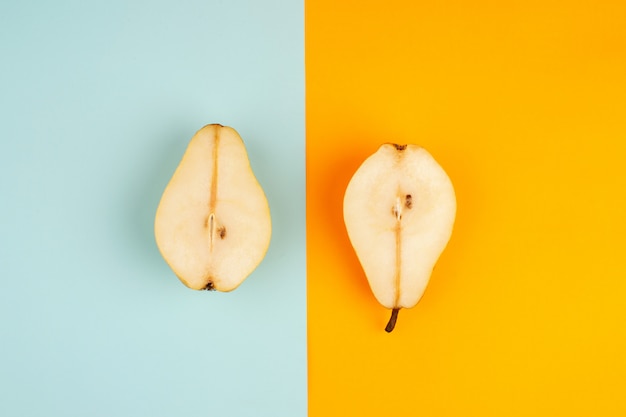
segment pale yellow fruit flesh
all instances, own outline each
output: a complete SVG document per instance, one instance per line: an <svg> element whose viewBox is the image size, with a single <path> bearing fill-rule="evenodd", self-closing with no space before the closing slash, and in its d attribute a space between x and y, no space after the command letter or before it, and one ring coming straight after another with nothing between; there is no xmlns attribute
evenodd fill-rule
<svg viewBox="0 0 626 417"><path fill-rule="evenodd" d="M238 287L252 272L263 259L269 246L271 235L271 220L267 199L251 168L243 141L234 129L212 123L199 130L189 143L187 150L162 196L155 218L155 234L157 245L163 257L181 281L190 288L229 291Z"/></svg>
<svg viewBox="0 0 626 417"><path fill-rule="evenodd" d="M433 268L450 237L456 212L456 199L450 179L445 172L426 150L416 145L384 144L360 166L348 185L344 198L344 219L350 240L358 257L375 297L385 308L396 309L413 307L421 298L426 288Z"/></svg>

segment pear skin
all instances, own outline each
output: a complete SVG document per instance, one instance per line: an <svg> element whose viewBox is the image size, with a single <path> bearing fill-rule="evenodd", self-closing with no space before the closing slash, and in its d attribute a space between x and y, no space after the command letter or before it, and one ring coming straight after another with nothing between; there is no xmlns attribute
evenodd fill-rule
<svg viewBox="0 0 626 417"><path fill-rule="evenodd" d="M269 247L271 236L271 222L269 206L265 195L251 168L244 144L240 136L233 128L211 123L202 128L193 136L181 161L162 195L155 217L155 236L157 245L164 259L180 280L188 287L197 290L231 291L238 287L262 261Z"/></svg>
<svg viewBox="0 0 626 417"><path fill-rule="evenodd" d="M343 210L345 223L349 238L366 276L373 294L381 305L393 311L385 331L391 332L395 325L399 310L415 306L423 295L434 267L451 236L456 212L456 200L453 186L445 171L426 150L416 145L400 145L387 143L383 145L360 166L351 179L345 192Z"/></svg>

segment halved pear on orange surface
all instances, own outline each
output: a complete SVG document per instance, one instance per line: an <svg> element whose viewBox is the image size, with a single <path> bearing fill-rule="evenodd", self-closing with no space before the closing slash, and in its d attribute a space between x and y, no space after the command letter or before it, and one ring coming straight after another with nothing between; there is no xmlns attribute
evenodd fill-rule
<svg viewBox="0 0 626 417"><path fill-rule="evenodd" d="M385 331L392 332L400 309L414 307L423 295L435 264L450 238L456 214L456 201L454 189L448 175L426 150L416 145L384 144L359 167L349 183L344 196L344 219L348 235L374 294L379 303L393 312Z"/></svg>
<svg viewBox="0 0 626 417"><path fill-rule="evenodd" d="M267 199L251 168L244 144L240 136L233 128L211 123L199 130L191 140L181 161L163 194L155 216L155 236L157 245L164 259L181 281L190 288L200 290L230 291L238 287L262 261L269 246L271 235L271 217Z"/></svg>

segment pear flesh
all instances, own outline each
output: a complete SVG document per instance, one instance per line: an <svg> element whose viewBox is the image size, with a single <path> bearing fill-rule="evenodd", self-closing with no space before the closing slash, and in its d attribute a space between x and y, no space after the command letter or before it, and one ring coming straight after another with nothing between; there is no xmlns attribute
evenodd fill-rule
<svg viewBox="0 0 626 417"><path fill-rule="evenodd" d="M157 245L164 259L182 282L191 289L229 291L236 288L247 278L263 259L269 246L271 235L271 220L267 199L251 168L243 141L234 129L217 124L210 124L199 130L191 140L181 161L163 194L156 213L155 222L155 236Z"/></svg>
<svg viewBox="0 0 626 417"><path fill-rule="evenodd" d="M371 289L379 303L393 311L386 332L393 330L399 309L414 307L423 295L435 264L450 238L456 213L456 199L452 184L447 174L426 150L416 145L384 144L360 166L348 184L344 198L344 219L348 235L367 278Z"/></svg>

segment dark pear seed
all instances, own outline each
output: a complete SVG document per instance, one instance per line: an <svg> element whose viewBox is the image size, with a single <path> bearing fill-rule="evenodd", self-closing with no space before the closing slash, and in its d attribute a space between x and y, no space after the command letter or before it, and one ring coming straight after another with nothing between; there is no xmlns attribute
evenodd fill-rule
<svg viewBox="0 0 626 417"><path fill-rule="evenodd" d="M405 197L405 207L409 209L413 208L412 207L412 196L409 194L408 193Z"/></svg>

